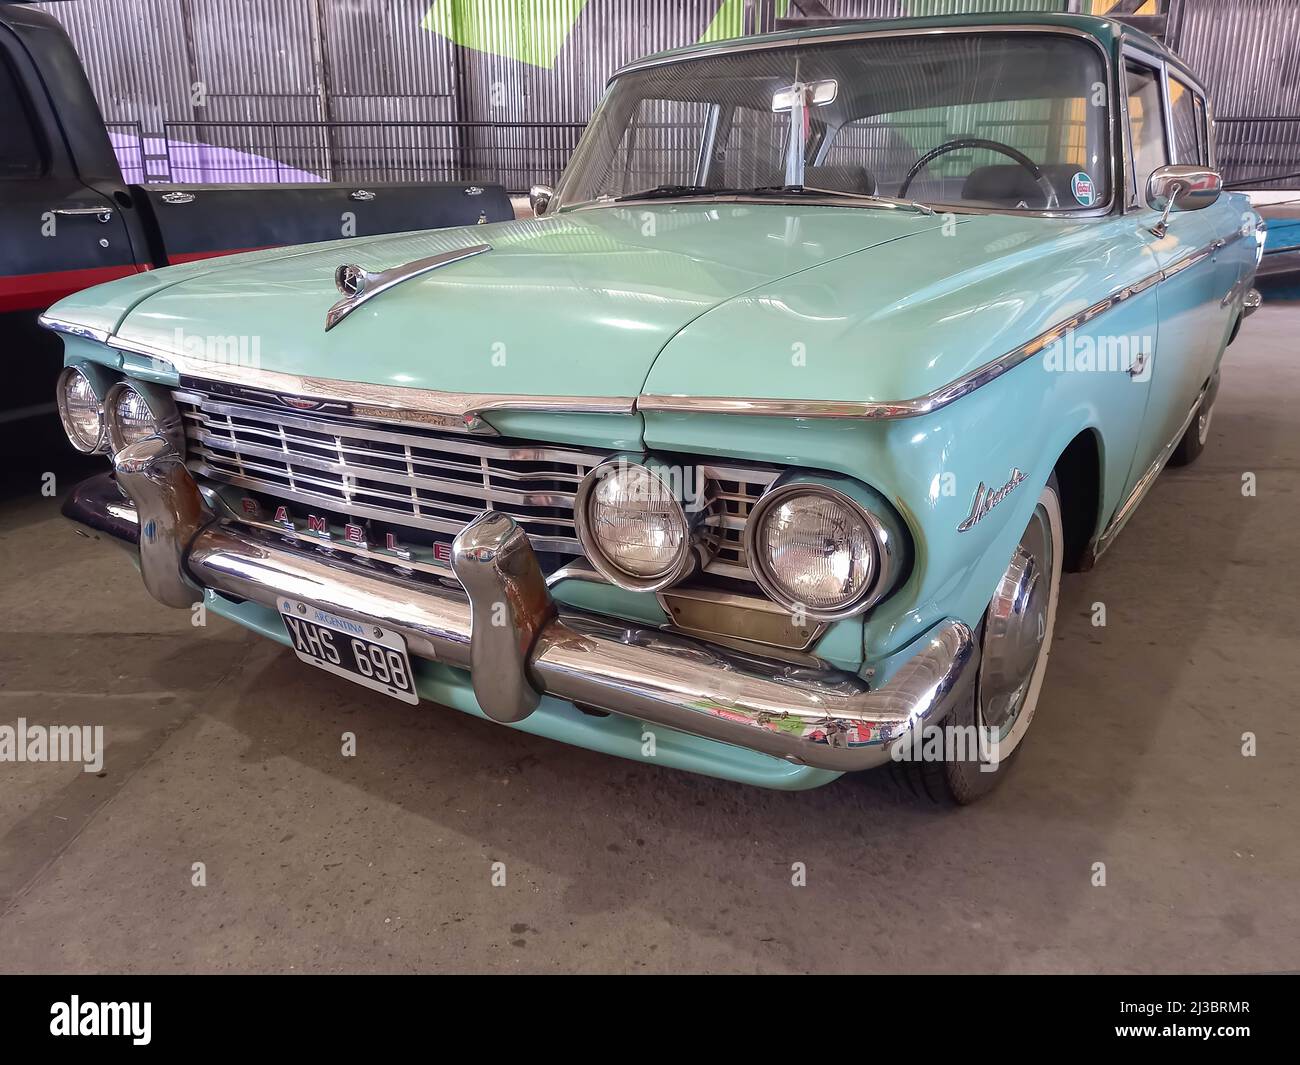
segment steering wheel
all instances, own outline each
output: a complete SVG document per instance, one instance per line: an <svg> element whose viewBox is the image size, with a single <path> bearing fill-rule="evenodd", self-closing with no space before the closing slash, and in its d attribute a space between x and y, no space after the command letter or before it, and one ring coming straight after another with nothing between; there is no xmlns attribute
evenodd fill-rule
<svg viewBox="0 0 1300 1065"><path fill-rule="evenodd" d="M1037 164L1017 149L993 140L969 137L951 139L930 150L916 160L903 180L897 195L899 199L905 199L908 188L921 169L937 157L952 151L967 148L983 148L1000 153L1010 158L1028 171L1043 193L1045 201L1044 207L1048 209L1059 207L1059 202L1054 187Z"/></svg>

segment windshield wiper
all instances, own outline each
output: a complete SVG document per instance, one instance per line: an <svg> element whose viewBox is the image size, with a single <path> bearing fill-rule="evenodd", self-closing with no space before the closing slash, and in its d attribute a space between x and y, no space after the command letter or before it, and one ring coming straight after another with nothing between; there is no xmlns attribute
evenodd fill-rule
<svg viewBox="0 0 1300 1065"><path fill-rule="evenodd" d="M612 198L611 202L618 202L641 199L665 199L683 196L706 195L733 195L748 190L720 187L689 184L665 184L650 189L619 195Z"/></svg>
<svg viewBox="0 0 1300 1065"><path fill-rule="evenodd" d="M725 187L690 184L665 184L650 189L624 194L611 198L610 202L619 202L642 199L666 199L680 197L712 195L777 196L813 196L843 198L871 203L890 208L909 208L928 215L935 215L934 209L927 205L914 201L893 200L875 195L797 185L774 185L743 187Z"/></svg>
<svg viewBox="0 0 1300 1065"><path fill-rule="evenodd" d="M927 205L916 201L891 199L877 195L800 185L758 187L744 191L753 194L797 194L823 196L852 199L872 203L891 208L910 208L927 215L934 215L935 211Z"/></svg>

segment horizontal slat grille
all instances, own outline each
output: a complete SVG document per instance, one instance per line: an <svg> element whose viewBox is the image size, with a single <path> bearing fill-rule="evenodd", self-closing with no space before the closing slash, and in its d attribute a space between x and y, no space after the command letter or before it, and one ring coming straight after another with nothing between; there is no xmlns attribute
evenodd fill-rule
<svg viewBox="0 0 1300 1065"><path fill-rule="evenodd" d="M727 467L712 465L703 467L711 500L704 524L707 533L714 541L716 552L706 571L716 575L751 581L752 577L744 548L744 532L751 508L780 472L772 469Z"/></svg>
<svg viewBox="0 0 1300 1065"><path fill-rule="evenodd" d="M600 452L388 426L336 416L263 407L184 388L173 393L186 428L189 467L199 475L281 501L329 511L358 521L367 519L426 532L445 542L486 508L507 513L522 525L539 552L581 557L574 519L575 492L586 473L606 457ZM708 510L702 525L716 551L706 572L718 577L752 581L742 544L749 510L779 473L775 469L703 465Z"/></svg>
<svg viewBox="0 0 1300 1065"><path fill-rule="evenodd" d="M476 515L489 508L509 514L525 528L539 550L580 556L573 517L574 494L585 473L603 459L602 453L530 444L521 445L470 437L454 438L430 430L389 428L347 419L283 411L227 401L197 392L179 391L173 393L185 423L191 468L203 475L281 499L326 508L358 519L367 518L452 536Z"/></svg>

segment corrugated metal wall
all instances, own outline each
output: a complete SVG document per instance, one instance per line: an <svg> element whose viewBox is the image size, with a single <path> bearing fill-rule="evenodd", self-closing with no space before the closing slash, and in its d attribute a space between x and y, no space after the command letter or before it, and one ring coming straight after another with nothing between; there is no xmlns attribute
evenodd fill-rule
<svg viewBox="0 0 1300 1065"><path fill-rule="evenodd" d="M108 121L137 121L156 131L161 121L232 120L470 120L586 121L611 70L642 54L699 40L727 0L433 0L138 0L77 0L38 5L61 21L78 47ZM190 84L203 81L209 96L204 108L191 105ZM491 46L496 52L457 45L455 37Z"/></svg>
<svg viewBox="0 0 1300 1065"><path fill-rule="evenodd" d="M136 127L160 155L166 139L217 144L339 179L484 176L520 187L556 177L613 69L643 54L699 40L734 0L76 0L39 6L61 21L78 47L105 116L116 132ZM508 123L568 123L561 128L489 128ZM151 161L152 177L166 177L166 158ZM429 123L480 123L473 127L433 126Z"/></svg>
<svg viewBox="0 0 1300 1065"><path fill-rule="evenodd" d="M145 162L153 177L167 177L166 139L217 144L335 179L462 177L502 180L515 189L555 177L614 68L652 51L767 27L791 11L791 0L74 0L42 6L65 25L81 53L108 123L130 123L151 139L134 151L163 157ZM1300 0L1169 0L1169 39L1213 89L1219 116L1300 115ZM1300 120L1264 124L1224 124L1220 157L1234 177L1250 166L1283 164L1300 150ZM873 18L979 10L1064 10L1067 0L821 0L834 18Z"/></svg>
<svg viewBox="0 0 1300 1065"><path fill-rule="evenodd" d="M1300 3L1295 0L1172 0L1167 40L1205 83L1215 106L1217 160L1228 182L1264 175L1300 172ZM1300 189L1300 178L1260 186L1273 189Z"/></svg>

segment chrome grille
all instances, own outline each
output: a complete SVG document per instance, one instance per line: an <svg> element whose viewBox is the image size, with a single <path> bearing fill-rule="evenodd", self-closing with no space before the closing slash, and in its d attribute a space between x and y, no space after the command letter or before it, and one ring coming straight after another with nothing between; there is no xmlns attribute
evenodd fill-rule
<svg viewBox="0 0 1300 1065"><path fill-rule="evenodd" d="M254 492L363 519L423 530L447 540L486 508L507 513L523 526L537 551L581 557L573 515L576 489L587 472L606 458L603 452L469 436L244 403L189 388L172 392L186 428L189 468L197 475ZM714 550L707 574L752 582L742 542L750 509L781 471L711 463L699 468L706 479L707 512L702 527Z"/></svg>
<svg viewBox="0 0 1300 1065"><path fill-rule="evenodd" d="M716 552L705 571L716 575L749 581L753 581L744 547L744 532L751 509L771 483L778 477L780 471L775 469L734 467L709 464L701 468L708 481L709 505L703 524Z"/></svg>
<svg viewBox="0 0 1300 1065"><path fill-rule="evenodd" d="M392 428L345 418L294 412L229 401L189 389L173 392L186 427L189 466L196 473L246 489L331 510L359 519L368 518L451 536L486 508L507 513L522 525L538 550L581 556L573 519L574 493L585 474L605 457L599 452L460 436L419 429Z"/></svg>

